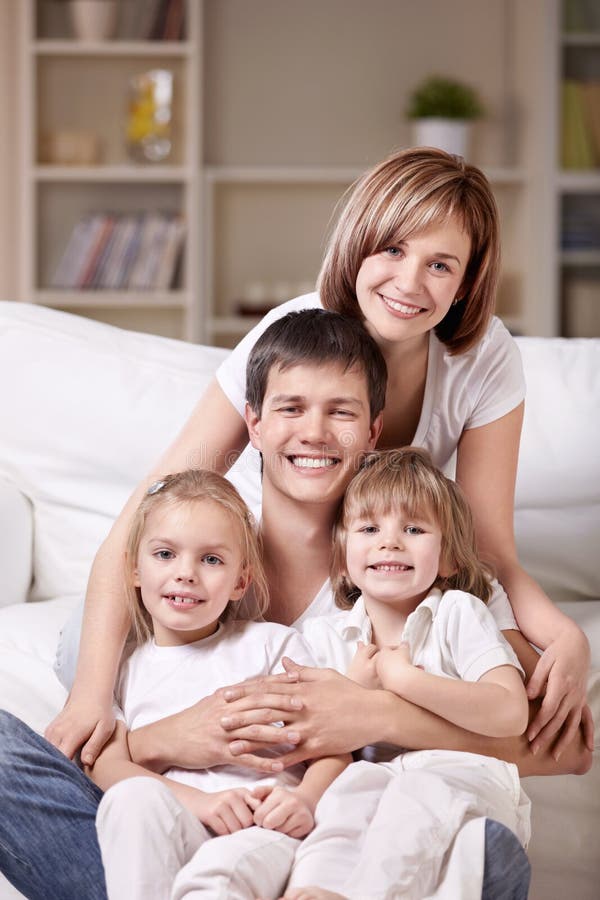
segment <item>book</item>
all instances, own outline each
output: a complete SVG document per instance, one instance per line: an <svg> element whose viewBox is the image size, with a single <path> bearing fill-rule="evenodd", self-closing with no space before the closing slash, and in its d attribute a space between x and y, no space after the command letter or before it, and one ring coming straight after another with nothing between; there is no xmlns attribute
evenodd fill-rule
<svg viewBox="0 0 600 900"><path fill-rule="evenodd" d="M50 281L51 287L65 289L74 287L72 280L74 271L78 261L81 257L81 251L87 238L87 233L92 226L93 216L87 216L77 221L72 230L58 265Z"/></svg>
<svg viewBox="0 0 600 900"><path fill-rule="evenodd" d="M78 281L77 287L83 289L87 289L92 287L95 273L103 253L104 248L108 241L112 232L114 224L114 218L108 215L101 215L99 218L100 225L93 244L90 246L86 261L85 267L81 270Z"/></svg>
<svg viewBox="0 0 600 900"><path fill-rule="evenodd" d="M591 138L595 165L600 167L600 81L591 81L582 85L584 104L584 110L587 128Z"/></svg>
<svg viewBox="0 0 600 900"><path fill-rule="evenodd" d="M568 79L563 82L562 89L562 120L561 143L561 161L564 169L588 169L594 167L594 153L591 136L588 129L584 106L582 83Z"/></svg>
<svg viewBox="0 0 600 900"><path fill-rule="evenodd" d="M173 216L168 222L164 242L160 256L154 282L154 288L162 290L167 290L173 287L173 283L182 249L186 230L185 221L181 215Z"/></svg>

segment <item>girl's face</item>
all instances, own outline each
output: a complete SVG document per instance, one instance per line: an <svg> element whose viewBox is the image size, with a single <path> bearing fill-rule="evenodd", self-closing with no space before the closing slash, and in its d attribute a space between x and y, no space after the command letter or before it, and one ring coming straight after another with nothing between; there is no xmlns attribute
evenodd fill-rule
<svg viewBox="0 0 600 900"><path fill-rule="evenodd" d="M156 644L163 646L187 644L208 636L216 631L219 619L229 601L241 599L246 587L247 579L244 573L238 528L227 511L213 500L158 504L149 514L141 537L135 573L135 586L140 588L143 602L152 619Z"/></svg>
<svg viewBox="0 0 600 900"><path fill-rule="evenodd" d="M365 318L368 330L379 343L406 341L410 339L421 339L445 317L454 299L461 296L461 287L470 255L471 241L456 218L452 218L440 225L434 225L422 232L364 259L357 277L356 292L359 306Z"/></svg>
<svg viewBox="0 0 600 900"><path fill-rule="evenodd" d="M369 516L353 518L349 523L346 546L346 570L351 580L361 591L368 609L378 604L397 607L399 612L408 614L425 598L440 573L442 534L436 521L430 516L409 517L404 511L376 512Z"/></svg>

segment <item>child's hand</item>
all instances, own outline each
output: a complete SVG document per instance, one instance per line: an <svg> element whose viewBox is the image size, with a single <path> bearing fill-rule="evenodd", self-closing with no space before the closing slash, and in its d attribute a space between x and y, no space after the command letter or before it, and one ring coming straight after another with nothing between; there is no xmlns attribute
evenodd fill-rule
<svg viewBox="0 0 600 900"><path fill-rule="evenodd" d="M267 829L278 831L294 838L302 838L314 828L314 810L307 800L300 792L279 786L259 785L252 792L253 798L260 800L260 804L254 811L254 824Z"/></svg>
<svg viewBox="0 0 600 900"><path fill-rule="evenodd" d="M62 711L49 723L44 734L45 738L68 757L72 758L80 746L82 762L87 765L93 765L100 752L113 733L115 725L112 703L105 705L92 703L87 696L84 701L78 701L72 694L68 699Z"/></svg>
<svg viewBox="0 0 600 900"><path fill-rule="evenodd" d="M376 661L378 652L377 647L373 644L365 644L359 640L356 653L346 673L347 677L364 687L370 689L377 689L382 687L381 682L377 672Z"/></svg>
<svg viewBox="0 0 600 900"><path fill-rule="evenodd" d="M375 659L377 674L384 688L391 690L401 695L404 679L414 671L415 667L411 661L409 644L402 641L398 646L381 648Z"/></svg>
<svg viewBox="0 0 600 900"><path fill-rule="evenodd" d="M589 643L581 631L576 627L560 634L547 648L540 658L527 687L528 699L544 696L541 707L526 734L531 743L535 752L551 744L562 727L562 733L553 750L553 755L557 760L564 749L573 739L582 720L582 714L585 706L590 656ZM583 717L585 743L589 750L593 750L593 723L587 712Z"/></svg>
<svg viewBox="0 0 600 900"><path fill-rule="evenodd" d="M257 801L246 788L236 788L213 793L207 793L198 790L188 796L182 801L186 806L202 823L210 828L219 836L230 834L248 827L254 824L253 814Z"/></svg>

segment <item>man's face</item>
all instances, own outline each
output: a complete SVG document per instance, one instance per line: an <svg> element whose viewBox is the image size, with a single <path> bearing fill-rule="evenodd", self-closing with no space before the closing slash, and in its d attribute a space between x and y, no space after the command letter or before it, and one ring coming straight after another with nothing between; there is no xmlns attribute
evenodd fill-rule
<svg viewBox="0 0 600 900"><path fill-rule="evenodd" d="M381 429L381 415L371 424L366 376L356 369L344 370L341 364L326 363L322 365L300 364L283 370L274 366L269 375L260 419L247 405L246 417L251 443L263 455L263 489L273 490L289 498L306 503L338 503L358 466L363 453L374 448Z"/></svg>

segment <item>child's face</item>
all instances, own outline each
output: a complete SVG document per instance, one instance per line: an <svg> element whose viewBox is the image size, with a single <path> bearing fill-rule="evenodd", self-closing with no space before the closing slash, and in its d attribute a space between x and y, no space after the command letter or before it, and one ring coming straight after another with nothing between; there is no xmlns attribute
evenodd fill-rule
<svg viewBox="0 0 600 900"><path fill-rule="evenodd" d="M283 370L274 367L269 374L260 420L248 407L246 416L251 442L263 454L263 491L272 490L300 502L337 505L358 466L364 452L374 448L381 429L381 416L371 425L366 375L355 369L346 371L338 363L327 363L322 365L302 364Z"/></svg>
<svg viewBox="0 0 600 900"><path fill-rule="evenodd" d="M397 606L398 610L408 614L426 597L440 570L442 539L440 528L431 516L419 517L408 517L403 510L384 513L376 512L370 516L352 519L349 524L346 547L346 562L347 574L355 585L361 590L367 606L381 603L387 606Z"/></svg>
<svg viewBox="0 0 600 900"><path fill-rule="evenodd" d="M190 643L216 632L219 618L230 600L237 600L244 594L245 583L238 529L228 512L212 500L200 501L159 504L147 517L138 552L135 585L140 588L143 602L152 619L156 644L165 646Z"/></svg>
<svg viewBox="0 0 600 900"><path fill-rule="evenodd" d="M452 218L442 225L434 225L422 232L366 258L362 263L357 277L356 292L359 305L371 334L379 343L389 341L395 342L421 337L439 324L446 315L454 299L460 296L460 290L470 256L471 240L456 219Z"/></svg>

